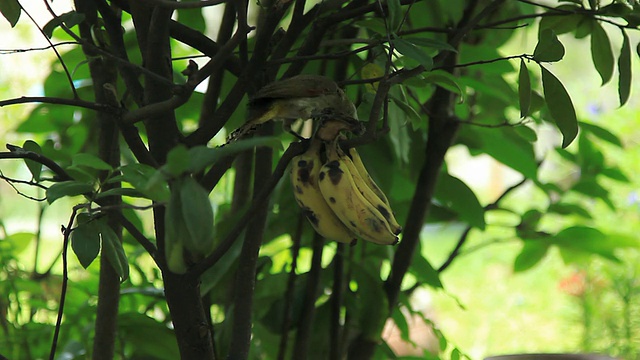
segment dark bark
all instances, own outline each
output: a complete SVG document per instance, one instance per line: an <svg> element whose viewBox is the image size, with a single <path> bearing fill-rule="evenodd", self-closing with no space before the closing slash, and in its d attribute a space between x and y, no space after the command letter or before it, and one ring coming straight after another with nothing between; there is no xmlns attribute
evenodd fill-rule
<svg viewBox="0 0 640 360"><path fill-rule="evenodd" d="M301 311L301 315L296 336L292 357L295 360L302 360L307 359L309 350L310 341L313 334L313 325L316 311L315 304L317 299L322 268L321 264L324 245L324 239L318 233L314 233L313 244L313 253L311 263L311 267L308 274L307 279L305 296Z"/></svg>
<svg viewBox="0 0 640 360"><path fill-rule="evenodd" d="M119 303L120 285L120 279L106 256L101 256L98 295L92 356L94 360L108 360L114 358ZM116 96L105 89L105 85L109 85L115 88L117 74L115 65L105 58L99 56L90 48L84 45L83 50L89 60L89 67L93 83L94 93L96 102L118 107ZM120 165L120 150L116 115L104 112L97 112L98 132L98 154L100 158L115 168ZM75 0L77 11L85 15L85 21L79 26L81 37L87 41L91 41L91 27L97 23L97 13L93 2L84 0ZM121 242L122 234L122 226L113 218L109 216L108 223ZM121 204L121 199L117 197L109 197L104 200L104 206L117 206ZM103 191L119 187L120 183L109 183L103 185ZM104 181L108 173L101 173L99 178Z"/></svg>
<svg viewBox="0 0 640 360"><path fill-rule="evenodd" d="M253 297L255 288L257 263L259 250L263 240L266 221L269 207L267 201L259 206L259 211L250 221L245 236L239 259L239 263L236 275L231 342L230 350L227 359L234 360L243 360L248 358L251 341L251 333L253 321ZM255 163L254 198L257 198L262 189L268 185L265 179L270 179L272 170L272 148L260 148L256 150ZM273 124L269 124L261 129L263 133L273 129Z"/></svg>
<svg viewBox="0 0 640 360"><path fill-rule="evenodd" d="M202 304L199 288L199 279L184 275L173 274L164 266L162 270L165 288L165 296L171 313L181 358L185 360L214 359L212 338ZM169 38L170 10L149 7L139 2L131 2L131 12L144 62L146 68L165 79L172 80L171 53ZM144 120L144 125L147 132L150 152L156 162L162 165L166 160L167 153L179 142L180 134L177 127L175 115L172 110ZM145 89L144 98L145 104L159 103L172 97L171 88L152 76L145 76ZM164 207L154 207L154 223L160 264L164 264Z"/></svg>

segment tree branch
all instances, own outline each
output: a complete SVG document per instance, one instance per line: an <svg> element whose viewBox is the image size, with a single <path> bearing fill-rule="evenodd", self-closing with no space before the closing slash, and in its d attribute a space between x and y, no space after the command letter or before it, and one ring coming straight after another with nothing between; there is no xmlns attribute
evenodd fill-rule
<svg viewBox="0 0 640 360"><path fill-rule="evenodd" d="M118 107L115 107L105 104L90 102L78 99L71 99L52 97L30 96L22 96L22 97L0 100L0 107L17 104L36 103L42 103L64 105L77 107L116 114L120 114L122 110Z"/></svg>
<svg viewBox="0 0 640 360"><path fill-rule="evenodd" d="M292 360L302 360L308 358L310 339L313 334L312 327L315 316L316 310L315 304L319 288L322 265L321 263L324 246L324 239L315 231L312 244L313 252L311 262L311 266L307 278L306 289L301 311L301 317L299 323L292 355Z"/></svg>
<svg viewBox="0 0 640 360"><path fill-rule="evenodd" d="M193 277L197 278L203 273L217 262L231 247L240 234L247 225L249 219L253 218L259 209L261 204L268 200L271 193L285 172L292 158L304 152L309 144L298 142L289 144L290 145L280 158L278 163L267 183L263 186L258 195L254 197L250 207L214 251L212 254L197 264L190 270L189 275Z"/></svg>
<svg viewBox="0 0 640 360"><path fill-rule="evenodd" d="M240 360L248 358L251 341L251 336L253 324L253 301L256 278L257 263L259 252L264 236L265 227L269 210L268 202L264 201L256 207L256 213L249 221L248 226L252 231L246 231L239 258L234 291L231 343L228 358ZM254 177L254 199L258 198L265 189L270 192L269 181L263 180L271 176L273 149L262 147L256 149ZM261 128L261 134L266 135L273 132L273 122Z"/></svg>

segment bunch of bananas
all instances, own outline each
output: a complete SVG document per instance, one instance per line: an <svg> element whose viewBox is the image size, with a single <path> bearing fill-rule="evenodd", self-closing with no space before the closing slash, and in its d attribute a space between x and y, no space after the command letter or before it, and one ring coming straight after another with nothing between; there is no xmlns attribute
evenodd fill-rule
<svg viewBox="0 0 640 360"><path fill-rule="evenodd" d="M308 150L292 160L291 179L296 200L315 230L326 239L353 244L357 238L383 245L392 245L398 242L398 235L402 229L396 220L390 207L388 199L370 176L355 148L350 148L348 156L339 146L340 133L333 134L333 139L329 141L326 132L327 127L336 129L335 123L329 120L324 122L311 140Z"/></svg>

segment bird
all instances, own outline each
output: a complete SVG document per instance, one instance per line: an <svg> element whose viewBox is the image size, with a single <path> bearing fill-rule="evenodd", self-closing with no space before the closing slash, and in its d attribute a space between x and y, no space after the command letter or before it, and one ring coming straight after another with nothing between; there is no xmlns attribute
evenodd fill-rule
<svg viewBox="0 0 640 360"><path fill-rule="evenodd" d="M298 138L303 139L300 135L291 130L291 125L298 119L309 119L319 117L325 117L329 114L357 119L356 108L336 82L326 76L303 74L268 84L256 92L249 100L247 121L240 127L230 134L227 143L235 141L251 133L261 124L272 120L283 121L283 128Z"/></svg>

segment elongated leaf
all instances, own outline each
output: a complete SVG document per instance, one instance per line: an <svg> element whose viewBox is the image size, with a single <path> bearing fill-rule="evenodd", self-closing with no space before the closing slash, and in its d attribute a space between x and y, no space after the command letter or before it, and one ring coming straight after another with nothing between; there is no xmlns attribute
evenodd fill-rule
<svg viewBox="0 0 640 360"><path fill-rule="evenodd" d="M621 148L624 147L619 137L612 133L608 130L604 128L594 124L584 122L580 122L580 127L586 131L605 141L609 142L609 143Z"/></svg>
<svg viewBox="0 0 640 360"><path fill-rule="evenodd" d="M89 184L83 182L75 181L65 181L53 185L46 190L46 197L49 204L62 197L69 196L74 196L91 193L93 190L93 186Z"/></svg>
<svg viewBox="0 0 640 360"><path fill-rule="evenodd" d="M424 67L426 72L433 68L433 61L432 57L423 50L410 42L396 37L393 41L394 46L400 53L416 61Z"/></svg>
<svg viewBox="0 0 640 360"><path fill-rule="evenodd" d="M594 65L602 80L602 86L610 80L613 74L614 64L614 58L609 39L605 31L599 22L594 21L593 28L591 34L591 54Z"/></svg>
<svg viewBox="0 0 640 360"><path fill-rule="evenodd" d="M535 48L533 56L536 61L545 62L555 62L560 61L563 57L565 53L564 47L557 37L554 31L550 29L545 29L540 32L539 36L538 43Z"/></svg>
<svg viewBox="0 0 640 360"><path fill-rule="evenodd" d="M102 252L123 282L129 277L129 267L127 257L124 251L122 243L114 231L108 224L104 217L97 222L102 240Z"/></svg>
<svg viewBox="0 0 640 360"><path fill-rule="evenodd" d="M631 182L629 178L623 173L621 169L616 167L611 167L613 168L605 168L600 171L600 174L609 178L615 180L626 183L630 183Z"/></svg>
<svg viewBox="0 0 640 360"><path fill-rule="evenodd" d="M188 150L184 145L180 144L168 152L167 158L167 162L164 168L166 170L172 175L177 177L184 173L187 169L189 165L189 154Z"/></svg>
<svg viewBox="0 0 640 360"><path fill-rule="evenodd" d="M90 217L86 214L78 214L77 221L78 225L73 230L71 234L71 242L72 248L80 263L84 268L88 267L98 255L100 248L100 235L98 226L96 221L91 221Z"/></svg>
<svg viewBox="0 0 640 360"><path fill-rule="evenodd" d="M571 191L572 190L594 198L598 198L604 201L612 211L615 211L615 206L609 197L609 191L603 187L594 179L586 179L580 181L572 187Z"/></svg>
<svg viewBox="0 0 640 360"><path fill-rule="evenodd" d="M565 229L558 233L553 239L555 244L562 249L568 250L572 252L583 252L598 255L614 261L619 261L615 254L615 249L635 247L638 247L638 241L632 237L619 234L604 234L599 230L594 228L583 226L573 226Z"/></svg>
<svg viewBox="0 0 640 360"><path fill-rule="evenodd" d="M529 179L537 179L538 165L535 156L533 145L517 134L515 128L507 127L503 128L480 128L472 129L471 135L481 141L483 151L493 158L519 172Z"/></svg>
<svg viewBox="0 0 640 360"><path fill-rule="evenodd" d="M429 261L418 252L416 252L411 263L411 266L409 270L416 278L420 282L424 284L428 285L434 288L444 288L438 273L434 268Z"/></svg>
<svg viewBox="0 0 640 360"><path fill-rule="evenodd" d="M72 164L76 166L82 166L98 170L112 170L113 168L108 164L106 162L95 156L87 153L78 153L73 156L72 160Z"/></svg>
<svg viewBox="0 0 640 360"><path fill-rule="evenodd" d="M43 27L43 31L47 37L51 38L55 29L64 23L66 27L70 28L78 24L84 20L84 14L79 13L75 11L65 13L61 14L57 17L51 20Z"/></svg>
<svg viewBox="0 0 640 360"><path fill-rule="evenodd" d="M211 204L209 200L207 191L194 179L190 177L186 177L180 184L180 197L182 214L189 235L184 237L184 244L187 249L195 253L203 255L208 255L213 249L214 229L213 222L214 216Z"/></svg>
<svg viewBox="0 0 640 360"><path fill-rule="evenodd" d="M446 173L442 173L437 183L435 194L435 198L444 205L454 211L459 215L460 219L472 226L481 229L485 229L484 209L474 193L463 181Z"/></svg>
<svg viewBox="0 0 640 360"><path fill-rule="evenodd" d="M429 72L424 75L424 79L425 83L432 83L452 92L462 96L463 95L463 91L460 85L456 82L456 78L450 74L444 71L440 70L435 70Z"/></svg>
<svg viewBox="0 0 640 360"><path fill-rule="evenodd" d="M21 8L18 0L0 0L0 11L5 18L11 25L13 28L17 23L19 19L21 12Z"/></svg>
<svg viewBox="0 0 640 360"><path fill-rule="evenodd" d="M562 148L566 148L574 140L578 132L578 127L576 113L570 97L563 85L551 72L540 66L542 73L543 89L546 102L552 117L563 136Z"/></svg>
<svg viewBox="0 0 640 360"><path fill-rule="evenodd" d="M456 49L446 42L435 39L421 37L423 38L410 37L412 38L405 38L403 39L417 46L429 47L438 50L445 50L454 52L458 52Z"/></svg>
<svg viewBox="0 0 640 360"><path fill-rule="evenodd" d="M35 161L29 159L25 159L25 163L27 166L33 177L36 181L40 179L42 168L42 164ZM42 150L39 145L35 142L31 140L27 140L22 146L24 150L30 151L38 154L42 154Z"/></svg>
<svg viewBox="0 0 640 360"><path fill-rule="evenodd" d="M156 201L163 202L168 200L170 196L168 185L161 172L147 165L137 163L124 166L120 169L123 175L123 179L128 182L137 190L144 194L148 198Z"/></svg>
<svg viewBox="0 0 640 360"><path fill-rule="evenodd" d="M29 248L29 246L33 243L36 238L35 234L27 232L17 232L19 233L14 233L5 237L2 241L6 243L10 244L12 253L15 255L19 254L25 250Z"/></svg>
<svg viewBox="0 0 640 360"><path fill-rule="evenodd" d="M521 118L525 118L529 114L529 110L531 102L531 86L529 73L525 63L522 58L520 64L518 91L519 92L520 114Z"/></svg>
<svg viewBox="0 0 640 360"><path fill-rule="evenodd" d="M516 258L514 264L514 272L521 272L529 269L533 267L541 261L545 256L549 248L549 243L545 241L541 240L526 240L523 247L521 251Z"/></svg>
<svg viewBox="0 0 640 360"><path fill-rule="evenodd" d="M112 196L123 196L139 198L145 198L146 196L141 192L135 189L129 188L114 188L100 193L95 197L98 199L107 197Z"/></svg>
<svg viewBox="0 0 640 360"><path fill-rule="evenodd" d="M423 120L413 107L406 103L396 96L390 95L391 99L396 106L403 111L405 115L409 118L414 127L418 128L423 121Z"/></svg>
<svg viewBox="0 0 640 360"><path fill-rule="evenodd" d="M583 207L583 206L575 204L569 203L554 203L549 206L547 212L557 213L563 215L575 215L583 217L587 219L591 219L592 217L588 210Z"/></svg>
<svg viewBox="0 0 640 360"><path fill-rule="evenodd" d="M619 78L618 90L620 102L620 106L622 106L626 103L629 98L631 89L632 77L631 57L631 53L630 42L625 30L622 30L623 40L622 46L618 60Z"/></svg>
<svg viewBox="0 0 640 360"><path fill-rule="evenodd" d="M388 12L387 20L389 24L389 27L392 32L395 32L399 27L403 17L402 11L401 4L399 0L387 0Z"/></svg>

